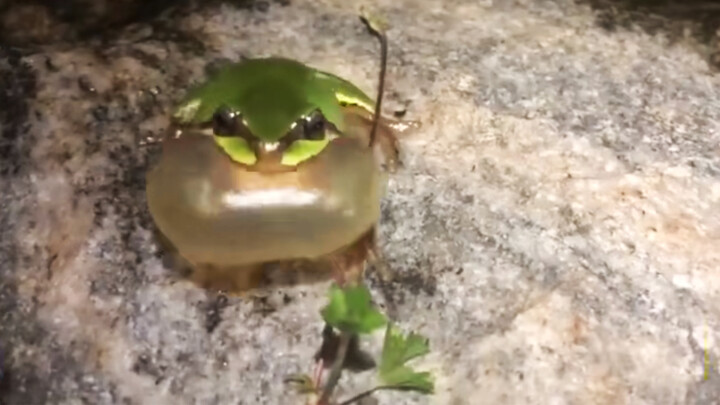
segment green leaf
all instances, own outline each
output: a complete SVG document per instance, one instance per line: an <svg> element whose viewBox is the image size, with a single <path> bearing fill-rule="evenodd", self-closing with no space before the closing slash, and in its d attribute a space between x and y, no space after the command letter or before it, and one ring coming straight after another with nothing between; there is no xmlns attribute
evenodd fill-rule
<svg viewBox="0 0 720 405"><path fill-rule="evenodd" d="M385 337L379 371L379 376L384 385L401 390L412 390L431 394L434 390L434 384L432 376L429 372L417 372L405 365L408 361L429 353L429 348L427 339L418 334L412 333L406 336L397 328L388 323Z"/></svg>
<svg viewBox="0 0 720 405"><path fill-rule="evenodd" d="M410 367L402 366L384 375L380 374L384 385L397 390L401 390L416 391L427 394L432 394L434 391L434 383L432 375L428 372L415 372Z"/></svg>
<svg viewBox="0 0 720 405"><path fill-rule="evenodd" d="M330 300L329 304L322 310L322 316L327 323L339 330L346 332L360 334L367 334L385 325L386 321L385 316L372 306L370 293L365 286L352 286L342 289L333 284L330 290L329 296Z"/></svg>
<svg viewBox="0 0 720 405"><path fill-rule="evenodd" d="M422 356L428 353L429 349L427 339L415 333L410 333L406 338L398 328L388 325L386 332L382 355L381 367L381 371L386 370L388 371L401 366L414 358Z"/></svg>

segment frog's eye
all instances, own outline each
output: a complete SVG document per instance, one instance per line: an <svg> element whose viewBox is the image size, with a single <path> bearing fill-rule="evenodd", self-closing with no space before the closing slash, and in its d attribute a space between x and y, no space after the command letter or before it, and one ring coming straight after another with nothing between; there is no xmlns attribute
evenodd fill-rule
<svg viewBox="0 0 720 405"><path fill-rule="evenodd" d="M332 125L328 122L319 110L317 110L299 119L293 123L290 130L283 140L287 145L298 140L321 140L325 139L328 129L332 129Z"/></svg>
<svg viewBox="0 0 720 405"><path fill-rule="evenodd" d="M227 108L219 108L213 115L212 121L213 133L218 136L230 136L239 135L242 131L241 123L239 118L239 114Z"/></svg>
<svg viewBox="0 0 720 405"><path fill-rule="evenodd" d="M239 114L226 108L220 108L214 114L212 120L212 125L215 143L233 160L241 164L252 165L257 161L256 155L248 141L247 130L241 119Z"/></svg>
<svg viewBox="0 0 720 405"><path fill-rule="evenodd" d="M303 162L318 154L337 136L335 127L327 121L320 111L317 110L301 118L294 123L287 135L283 138L283 142L286 146L282 158L282 164L288 166L295 166L299 163Z"/></svg>
<svg viewBox="0 0 720 405"><path fill-rule="evenodd" d="M304 118L302 123L304 134L304 139L311 140L320 140L325 138L326 132L326 121L322 114L318 110Z"/></svg>
<svg viewBox="0 0 720 405"><path fill-rule="evenodd" d="M281 164L283 165L294 166L319 154L329 143L333 139L337 137L337 131L333 125L327 121L320 111L316 111L297 121L283 140L287 146L283 153Z"/></svg>

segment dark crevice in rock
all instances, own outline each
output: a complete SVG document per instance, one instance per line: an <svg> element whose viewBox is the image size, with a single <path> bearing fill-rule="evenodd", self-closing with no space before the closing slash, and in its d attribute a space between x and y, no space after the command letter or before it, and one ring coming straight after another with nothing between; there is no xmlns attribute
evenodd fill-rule
<svg viewBox="0 0 720 405"><path fill-rule="evenodd" d="M107 0L92 1L82 0L72 0L60 2L45 0L9 0L0 3L0 43L7 43L19 46L35 46L52 43L92 40L111 41L123 33L126 28L138 24L148 24L167 33L173 32L172 23L183 16L205 7L215 7L221 4L257 12L267 12L273 4L284 6L289 4L290 0L216 0L204 1L182 0L152 0L148 1L130 0L111 1ZM164 36L163 40L171 39Z"/></svg>
<svg viewBox="0 0 720 405"><path fill-rule="evenodd" d="M19 193L25 186L26 180L24 176L30 167L29 154L35 139L28 131L30 112L29 103L35 97L36 85L36 74L30 66L22 61L20 52L0 45L0 138L0 184L4 185L0 197L0 374L0 403L43 403L45 390L30 390L24 398L28 400L18 402L15 399L27 380L38 377L15 367L11 360L22 356L15 355L15 349L21 344L36 344L42 340L45 333L33 324L34 315L32 309L21 305L17 292L14 272L20 263L15 222L15 218L20 215L22 209L17 203L23 196ZM38 381L31 386L38 386L42 381Z"/></svg>
<svg viewBox="0 0 720 405"><path fill-rule="evenodd" d="M83 392L83 399L91 403L97 403L99 394L107 392L106 386L95 378L89 380L83 377L87 375L78 361L79 356L86 351L84 347L62 347L57 343L57 339L36 321L37 317L35 305L22 301L12 285L0 278L0 370L3 374L0 378L0 404L32 404L59 403L69 398L64 386L66 381L72 381L80 385L78 392Z"/></svg>
<svg viewBox="0 0 720 405"><path fill-rule="evenodd" d="M82 189L76 191L80 194L87 193L100 196L94 203L93 209L94 223L100 230L109 220L115 231L111 236L100 242L100 252L106 265L92 284L93 294L105 294L114 295L126 293L132 294L133 287L143 282L143 274L137 271L138 264L152 255L139 231L152 228L152 222L145 204L145 183L146 161L140 157L128 145L119 145L103 152L114 165L106 170L106 177L109 181L98 186L94 190Z"/></svg>
<svg viewBox="0 0 720 405"><path fill-rule="evenodd" d="M96 102L87 107L87 122L82 147L74 151L90 161L97 159L107 162L101 172L91 171L86 177L74 182L74 200L87 200L92 207L93 223L96 229L110 226L114 230L98 241L98 254L105 265L93 278L90 289L93 295L108 295L112 296L134 294L135 286L146 281L144 273L137 268L144 260L153 256L152 250L148 248L144 230L154 228L145 204L145 175L149 165L149 151L138 146L142 133L139 127L143 121L163 113L165 96L155 89L135 89L135 83L118 82L110 91L102 93L93 90L94 84L87 77L77 88ZM111 66L118 50L109 49L106 56L107 62Z"/></svg>
<svg viewBox="0 0 720 405"><path fill-rule="evenodd" d="M610 32L637 27L652 35L663 33L672 41L684 38L688 32L700 43L707 47L708 59L713 66L720 69L720 37L717 32L720 27L720 3L707 0L576 0L581 4L589 4L597 13L597 24Z"/></svg>
<svg viewBox="0 0 720 405"><path fill-rule="evenodd" d="M34 139L28 131L29 127L28 118L30 114L29 101L34 98L36 90L36 74L29 64L22 61L20 52L14 49L0 45L0 130L0 176L18 175L21 169L23 159L27 159Z"/></svg>
<svg viewBox="0 0 720 405"><path fill-rule="evenodd" d="M84 403L108 403L108 397L113 397L112 390L107 387L103 381L94 376L88 375L76 360L64 354L62 348L56 347L48 351L51 355L37 358L10 369L6 374L8 390L4 393L0 393L0 404L4 400L8 404L39 404L62 403L70 399L79 399ZM68 383L77 384L77 393L69 393L66 388ZM51 347L52 343L46 342L45 347Z"/></svg>

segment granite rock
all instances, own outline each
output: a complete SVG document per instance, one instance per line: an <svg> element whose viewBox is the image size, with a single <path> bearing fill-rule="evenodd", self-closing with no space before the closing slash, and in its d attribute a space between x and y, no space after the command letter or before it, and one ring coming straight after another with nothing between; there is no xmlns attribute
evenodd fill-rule
<svg viewBox="0 0 720 405"><path fill-rule="evenodd" d="M570 1L496 1L384 0L373 3L391 23L387 113L403 110L423 127L402 139L404 167L391 177L380 230L385 261L396 277L390 285L370 281L375 295L402 327L428 335L433 353L420 364L437 375L437 394L431 397L389 393L376 395L381 404L719 404L720 392L720 78L690 39L670 42L665 35L631 28L608 31L597 24L596 11ZM220 2L128 29L108 43L83 42L30 52L0 47L0 364L0 402L7 404L288 404L302 401L281 383L288 373L310 371L323 326L317 311L325 304L326 283L280 288L260 300L219 296L185 281L164 265L145 202L144 175L154 155L138 141L163 132L172 103L216 64L249 56L285 55L346 77L373 93L377 67L377 46L357 19L356 3L327 0L247 9ZM367 381L365 375L345 379L345 393Z"/></svg>

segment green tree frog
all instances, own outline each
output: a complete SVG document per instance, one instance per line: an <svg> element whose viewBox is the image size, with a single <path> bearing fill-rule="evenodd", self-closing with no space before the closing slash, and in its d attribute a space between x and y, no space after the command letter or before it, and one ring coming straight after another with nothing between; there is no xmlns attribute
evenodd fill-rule
<svg viewBox="0 0 720 405"><path fill-rule="evenodd" d="M265 266L302 261L327 265L336 277L346 279L349 273L356 277L375 244L374 235L384 191L385 169L396 165L398 152L391 120L374 121L376 102L349 81L292 60L277 58L248 59L226 66L205 82L190 91L174 112L175 130L162 143L161 157L147 175L147 199L150 212L160 232L195 270L193 278L208 287L236 291L249 290L261 283ZM373 124L378 126L377 131L370 131Z"/></svg>

